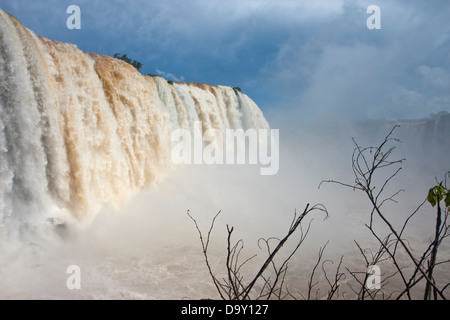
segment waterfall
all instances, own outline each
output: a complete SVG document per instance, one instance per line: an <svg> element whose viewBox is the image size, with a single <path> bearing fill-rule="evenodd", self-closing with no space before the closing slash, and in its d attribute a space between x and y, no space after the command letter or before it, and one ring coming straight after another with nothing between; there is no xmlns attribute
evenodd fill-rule
<svg viewBox="0 0 450 320"><path fill-rule="evenodd" d="M36 35L7 13L0 10L0 230L5 234L17 233L67 219L81 220L91 217L105 205L117 205L126 200L136 191L158 181L170 166L171 132L179 128L193 130L195 121L201 121L203 130L214 129L223 131L229 128L270 128L258 106L246 95L230 87L191 83L169 83L161 77L143 75L128 63L107 56L83 52L74 45L50 40Z"/></svg>
<svg viewBox="0 0 450 320"><path fill-rule="evenodd" d="M366 121L355 125L357 139L370 140L370 142L364 141L364 145L369 144L373 146L374 143L381 142L385 135L395 126L399 126L395 130L393 137L399 140L395 145L399 152L398 157L403 157L419 171L426 172L430 176L434 176L440 179L449 169L448 164L448 160L450 156L450 145L449 141L450 133L450 113L443 111L435 114L431 114L428 118L409 120L398 120L394 121L378 120Z"/></svg>

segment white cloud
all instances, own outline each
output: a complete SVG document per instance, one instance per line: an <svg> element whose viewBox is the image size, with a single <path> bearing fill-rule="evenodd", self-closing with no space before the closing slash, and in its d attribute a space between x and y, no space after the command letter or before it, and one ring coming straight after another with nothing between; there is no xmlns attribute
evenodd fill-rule
<svg viewBox="0 0 450 320"><path fill-rule="evenodd" d="M431 67L424 65L420 65L422 66L417 67L417 71L422 77L425 84L434 89L450 91L450 73L442 67Z"/></svg>
<svg viewBox="0 0 450 320"><path fill-rule="evenodd" d="M260 74L266 77L265 83L285 99L279 102L289 105L296 110L299 118L312 115L325 116L333 120L339 116L343 118L387 118L385 119L424 117L441 110L450 110L450 62L448 57L449 44L442 41L450 32L445 15L440 12L442 8L438 6L424 8L416 2L405 4L396 1L382 2L382 30L370 31L365 28L365 10L360 16L361 2L349 2L343 15L323 22L312 29L312 33L296 38L292 37L281 45L276 57L265 65Z"/></svg>
<svg viewBox="0 0 450 320"><path fill-rule="evenodd" d="M181 82L185 81L185 80L184 76L178 77L171 73L169 73L162 71L158 69L156 69L156 71L157 75L158 75L172 81Z"/></svg>

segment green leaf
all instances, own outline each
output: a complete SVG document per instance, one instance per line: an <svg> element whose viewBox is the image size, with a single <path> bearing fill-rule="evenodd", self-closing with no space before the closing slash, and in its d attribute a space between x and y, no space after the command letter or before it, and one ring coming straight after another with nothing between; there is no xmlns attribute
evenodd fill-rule
<svg viewBox="0 0 450 320"><path fill-rule="evenodd" d="M429 201L433 208L435 206L437 202L436 197L436 195L434 191L434 188L431 188L429 191L429 192L427 197L428 203Z"/></svg>
<svg viewBox="0 0 450 320"><path fill-rule="evenodd" d="M445 188L441 185L437 185L429 190L428 196L427 199L433 207L444 198L445 192ZM447 202L447 197L446 200Z"/></svg>

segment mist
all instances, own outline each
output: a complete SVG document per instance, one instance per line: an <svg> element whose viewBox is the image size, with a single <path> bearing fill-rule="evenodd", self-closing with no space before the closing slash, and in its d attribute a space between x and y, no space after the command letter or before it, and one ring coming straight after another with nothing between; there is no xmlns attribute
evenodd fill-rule
<svg viewBox="0 0 450 320"><path fill-rule="evenodd" d="M226 252L226 225L234 226L233 240L245 240L244 258L258 253L254 263L248 263L245 273L249 278L260 268L258 262L267 254L256 245L259 238L280 237L285 235L295 212L301 212L307 204L323 204L328 210L328 219L323 212L314 212L304 224L305 228L312 221L308 236L292 260L287 286L303 291L320 249L328 242L325 257L337 263L343 254L345 266L357 269L364 267L354 241L376 249L376 243L364 225L369 222L370 204L362 193L337 185L324 183L319 187L321 180L333 179L352 184L351 157L354 146L351 138L376 145L380 137L358 137L356 128L321 128L319 133L313 128L280 128L280 172L273 176L261 176L257 165L181 165L172 167L159 182L136 193L121 207L105 207L88 222L70 224L58 234L44 237L32 243L16 243L13 248L2 248L2 274L8 274L6 285L2 287L1 295L6 298L28 298L149 299L218 298L204 263L200 240L194 225L187 215L187 210L197 220L202 231L206 233L215 214L220 211L211 238L209 257L217 274L224 272ZM398 203L387 204L385 211L395 225L400 227L404 220L425 199L428 189L436 183L433 173L417 167L417 161L404 161L403 168L386 193L402 188L406 190L397 196ZM411 222L407 233L412 243L420 247L432 236L434 208L424 206L422 212ZM66 268L70 265L81 266L82 290L66 290ZM392 156L400 158L408 154L400 147ZM293 238L287 248L296 243ZM16 254L19 247L21 254Z"/></svg>

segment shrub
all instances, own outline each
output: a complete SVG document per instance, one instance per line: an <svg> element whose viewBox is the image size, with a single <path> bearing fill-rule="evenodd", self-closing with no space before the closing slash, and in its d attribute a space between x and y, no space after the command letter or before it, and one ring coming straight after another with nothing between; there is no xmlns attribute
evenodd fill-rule
<svg viewBox="0 0 450 320"><path fill-rule="evenodd" d="M130 64L136 68L139 72L143 65L139 62L130 58L125 54L121 55L120 53L116 53L112 56L115 58L126 62Z"/></svg>
<svg viewBox="0 0 450 320"><path fill-rule="evenodd" d="M327 208L319 204L311 207L308 204L301 215L296 213L284 238L272 237L258 239L258 247L266 251L267 257L253 277L245 278L242 269L254 261L255 255L243 259L241 253L245 245L242 239L234 243L231 239L234 228L227 225L226 262L224 276L218 276L213 270L208 254L208 249L215 221L220 212L214 216L207 234L202 233L196 221L188 210L187 214L194 223L199 235L205 262L211 278L221 299L240 300L283 299L340 299L348 297L348 292L353 293L355 299L361 300L372 299L405 299L412 300L420 296L425 300L446 300L447 290L450 286L449 280L436 275L436 269L442 270L450 261L438 249L443 245L447 245L450 234L450 189L447 183L450 173L446 173L445 180L430 189L427 198L403 222L399 229L390 220L391 215L387 213L384 204L395 199L402 189L386 195L388 185L399 172L404 159L390 160L395 147L389 145L400 141L392 136L396 125L377 147L362 147L354 139L355 147L352 159L354 178L352 184L333 180L322 181L322 183L334 183L362 193L370 200L368 223L364 223L368 232L379 244L372 248L364 248L355 240L356 247L362 257L362 268L353 270L343 265L343 255L339 261L332 278L327 272L326 264L334 264L330 259L322 260L326 244L320 248L316 264L311 272L304 292L290 292L287 283L288 264L307 236L310 223L305 232L301 226L304 218L314 211L323 211L328 218ZM413 248L416 244L405 236L405 231L412 218L417 214L427 200L432 206L437 208L435 231L422 251ZM286 242L291 239L294 233L300 233L300 237L291 251L285 252L285 258L275 260ZM379 275L379 283L374 283L377 265L382 263L386 271ZM395 288L389 288L388 284L393 278L399 285ZM318 279L317 272L322 265L322 277ZM376 179L381 174L381 184L375 184Z"/></svg>

